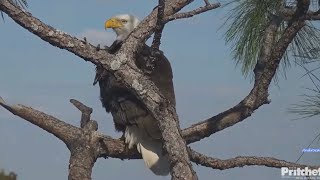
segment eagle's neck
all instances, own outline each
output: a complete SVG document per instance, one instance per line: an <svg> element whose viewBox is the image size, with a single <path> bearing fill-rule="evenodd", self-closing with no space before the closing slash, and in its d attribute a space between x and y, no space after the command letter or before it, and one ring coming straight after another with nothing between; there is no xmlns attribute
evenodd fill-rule
<svg viewBox="0 0 320 180"><path fill-rule="evenodd" d="M116 29L114 30L117 36L116 40L121 41L125 40L131 32L131 30L123 29Z"/></svg>

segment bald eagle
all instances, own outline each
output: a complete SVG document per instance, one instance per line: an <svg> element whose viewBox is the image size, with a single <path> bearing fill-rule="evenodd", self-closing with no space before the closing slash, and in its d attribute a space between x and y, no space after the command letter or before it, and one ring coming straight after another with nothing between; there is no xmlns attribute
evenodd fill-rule
<svg viewBox="0 0 320 180"><path fill-rule="evenodd" d="M149 113L141 102L130 92L123 86L121 82L118 82L114 76L106 71L101 67L97 66L94 84L98 82L100 87L100 98L103 106L107 112L112 114L115 127L116 130L123 132L123 136L128 147L131 148L136 147L139 153L141 154L146 166L156 175L168 175L170 171L170 165L168 161L167 155L163 150L163 144L161 138L161 133L156 121ZM175 105L175 98L172 77L172 70L169 62L162 52L158 55L158 59L154 64L154 68L150 73L146 64L151 57L151 47L144 45L136 55L135 60L136 65L154 82L161 92L169 101ZM107 50L111 53L116 53L121 46L121 45L127 37L139 23L139 21L135 16L124 14L126 15L118 15L111 18L105 22L105 28L112 28L117 35L117 37L113 44Z"/></svg>

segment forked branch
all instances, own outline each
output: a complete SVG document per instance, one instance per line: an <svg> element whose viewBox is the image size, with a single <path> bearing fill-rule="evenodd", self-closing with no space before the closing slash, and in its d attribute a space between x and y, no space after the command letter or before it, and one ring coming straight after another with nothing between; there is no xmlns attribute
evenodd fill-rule
<svg viewBox="0 0 320 180"><path fill-rule="evenodd" d="M91 114L93 110L91 109L93 108L88 107L80 102L74 99L70 99L70 101L82 114L81 113L81 118L80 127L83 128L89 123Z"/></svg>
<svg viewBox="0 0 320 180"><path fill-rule="evenodd" d="M188 143L190 143L201 140L203 138L208 137L212 134L234 125L242 121L248 117L257 109L263 105L269 103L268 96L268 92L269 86L279 66L279 64L285 52L297 33L305 24L305 19L299 17L304 17L307 11L307 10L308 6L303 4L297 8L297 17L293 19L292 23L286 28L281 37L277 42L274 41L276 34L275 32L281 20L276 17L270 20L269 24L264 34L265 38L261 49L261 53L254 68L255 79L253 88L250 92L240 103L226 111L223 112L204 121L195 124L190 127L183 130L183 135L186 139Z"/></svg>
<svg viewBox="0 0 320 180"><path fill-rule="evenodd" d="M15 106L9 105L0 97L0 105L16 115L30 122L38 121L41 119L42 123L32 123L45 130L53 134L50 129L62 129L58 132L64 136L70 134L71 138L69 138L67 143L71 153L69 169L70 167L69 175L69 179L74 180L82 179L91 180L92 167L97 158L101 157L106 158L133 159L141 159L141 156L135 148L128 150L123 140L115 139L111 137L102 135L94 130L91 130L87 128L83 129L75 127L67 123L57 121L56 118L26 106L20 105L19 106L23 107L23 111ZM319 166L312 166L299 164L277 159L270 157L242 156L224 160L207 156L200 153L188 147L188 153L191 161L202 166L222 170L239 167L248 166L263 166L275 168L288 167L298 167L302 168L307 167L311 169L316 169L320 168ZM91 108L86 106L77 100L71 100L74 105L83 111L91 110ZM40 118L37 116L32 116L40 114L46 118ZM61 136L56 136L60 139ZM91 123L91 120L87 125Z"/></svg>
<svg viewBox="0 0 320 180"><path fill-rule="evenodd" d="M11 105L7 103L0 97L0 106L4 107L6 109L13 114L22 118L35 125L48 132L52 134L67 144L67 143L72 141L74 137L74 135L78 130L78 128L67 123L54 117L37 110L33 109L33 108L18 104L19 105Z"/></svg>
<svg viewBox="0 0 320 180"><path fill-rule="evenodd" d="M186 13L176 13L192 2L192 0L168 1L159 9L158 13L154 11L142 21L138 28L131 34L116 56L103 51L99 51L91 45L68 35L45 24L28 13L15 6L7 0L1 0L0 5L0 10L6 13L16 22L45 41L53 45L71 52L87 61L100 65L110 72L143 102L154 118L158 120L167 151L173 168L172 175L174 179L196 179L197 177L190 164L186 144L182 138L179 127L179 121L175 109L164 97L152 82L135 66L134 55L150 35L156 32L154 47L159 48L161 36L164 24L163 19L167 22L176 19L186 18L219 7L221 4L210 4L205 0L206 6ZM79 179L79 172L83 172L85 179L90 179L92 167L97 157L140 158L135 151L126 151L122 141L96 134L97 124L89 119L92 111L73 100L73 104L82 111L81 127L91 124L89 129L76 127L34 109L22 105L10 106L0 98L0 105L6 109L53 134L66 143L71 152L70 167L70 179ZM226 111L203 122L198 123L182 132L188 143L194 142L233 125L247 118L259 107L269 102L268 98L268 88L283 55L288 46L297 33L304 25L304 21L308 15L308 0L299 1L297 10L292 21L281 37L276 43L272 41L272 45L266 49L274 54L259 57L255 70L255 84L248 96L241 101L238 105ZM242 156L231 160L220 160L206 157L207 161L200 161L202 156L194 152L189 153L192 160L207 166L218 162L223 163L228 162L234 166L219 166L215 164L218 168L227 168L238 167L246 163L250 165L260 164L254 157L244 160ZM89 157L85 163L80 161L80 157ZM159 0L160 4L166 2ZM158 29L157 24L162 25Z"/></svg>

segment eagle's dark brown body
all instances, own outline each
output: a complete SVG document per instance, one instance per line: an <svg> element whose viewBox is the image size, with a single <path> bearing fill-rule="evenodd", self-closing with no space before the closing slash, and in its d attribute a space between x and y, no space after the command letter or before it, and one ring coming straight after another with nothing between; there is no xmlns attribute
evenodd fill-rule
<svg viewBox="0 0 320 180"><path fill-rule="evenodd" d="M116 130L124 132L127 126L135 125L142 129L146 131L146 133L154 139L160 139L160 132L156 122L144 107L142 103L130 92L119 82L115 79L112 75L101 68L97 67L97 76L100 77L98 82L100 87L100 96L102 104L108 113L111 112L113 117L114 123ZM173 85L172 78L172 70L169 62L162 52L161 52L154 64L154 68L148 76L153 81L160 91L170 102L175 104L175 98ZM138 54L136 58L136 65L144 72L148 72L146 65L151 56L151 49L149 46L145 45L143 49Z"/></svg>

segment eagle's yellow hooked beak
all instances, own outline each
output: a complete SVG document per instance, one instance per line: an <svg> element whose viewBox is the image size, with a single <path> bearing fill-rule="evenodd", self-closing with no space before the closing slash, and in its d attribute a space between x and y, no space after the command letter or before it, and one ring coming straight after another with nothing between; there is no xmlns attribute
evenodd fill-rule
<svg viewBox="0 0 320 180"><path fill-rule="evenodd" d="M110 19L105 22L105 29L110 28L118 28L123 26L122 22L118 19L114 18L112 18Z"/></svg>

